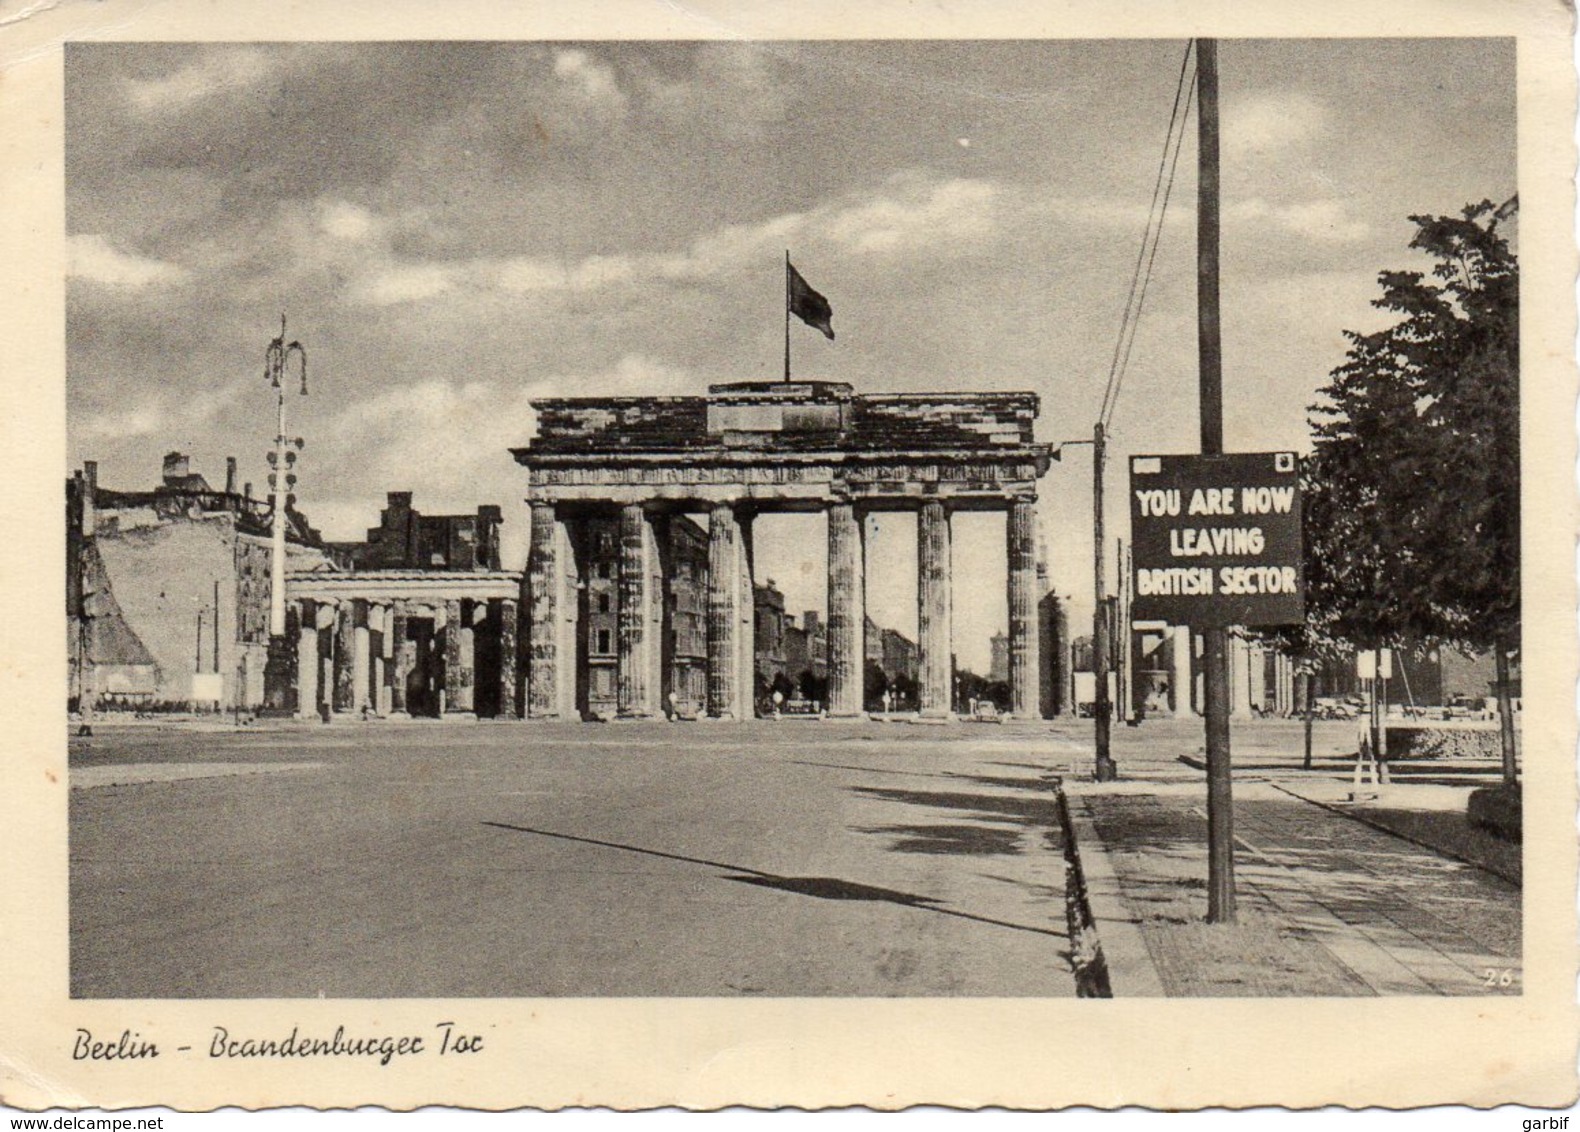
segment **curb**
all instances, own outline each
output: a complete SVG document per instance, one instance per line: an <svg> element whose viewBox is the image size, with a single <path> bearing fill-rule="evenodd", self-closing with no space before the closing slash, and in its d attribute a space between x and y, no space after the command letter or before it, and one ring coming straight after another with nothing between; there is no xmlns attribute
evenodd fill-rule
<svg viewBox="0 0 1580 1132"><path fill-rule="evenodd" d="M1066 843L1071 849L1084 884L1084 898L1088 906L1090 922L1105 961L1111 997L1166 997L1164 986L1145 943L1138 918L1129 910L1102 840L1080 795L1071 797L1059 791L1068 804L1059 807L1066 824Z"/></svg>

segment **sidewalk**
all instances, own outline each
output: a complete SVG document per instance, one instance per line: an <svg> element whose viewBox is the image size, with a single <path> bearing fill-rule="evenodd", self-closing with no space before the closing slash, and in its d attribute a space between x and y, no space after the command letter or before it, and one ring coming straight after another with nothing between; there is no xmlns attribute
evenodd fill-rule
<svg viewBox="0 0 1580 1132"><path fill-rule="evenodd" d="M1081 856L1089 875L1113 880L1093 885L1092 904L1117 995L1222 996L1295 996L1519 994L1521 901L1519 885L1467 861L1481 851L1501 867L1518 858L1518 846L1496 851L1461 838L1447 847L1459 860L1426 846L1454 834L1464 815L1436 786L1399 785L1353 816L1342 803L1347 785L1327 776L1290 776L1292 781L1235 781L1235 816L1238 916L1236 924L1207 925L1205 783L1169 777L1171 781L1065 782Z"/></svg>

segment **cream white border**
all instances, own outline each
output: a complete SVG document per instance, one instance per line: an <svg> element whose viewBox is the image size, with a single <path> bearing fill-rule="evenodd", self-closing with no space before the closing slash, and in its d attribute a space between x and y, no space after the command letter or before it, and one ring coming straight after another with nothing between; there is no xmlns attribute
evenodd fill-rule
<svg viewBox="0 0 1580 1132"><path fill-rule="evenodd" d="M1106 1106L1564 1104L1576 1098L1575 921L1575 440L1572 13L1558 2L1437 2L1045 3L919 5L808 0L768 4L612 2L547 7L484 2L275 5L232 0L108 1L0 14L0 341L0 426L10 478L0 542L0 714L5 742L0 764L0 1099L14 1107L167 1105L187 1110L229 1105L542 1106L905 1105ZM64 665L61 488L65 470L61 43L65 40L560 38L1170 37L1412 36L1518 36L1524 334L1526 827L1525 994L1518 999L1042 1002L1019 1000L607 1000L311 1002L73 1002L67 997L66 781L61 702ZM425 1057L400 1067L142 1062L89 1066L69 1060L71 1030L205 1033L215 1020L255 1033L281 1021L422 1029L451 1017L489 1035L489 1054L469 1069Z"/></svg>

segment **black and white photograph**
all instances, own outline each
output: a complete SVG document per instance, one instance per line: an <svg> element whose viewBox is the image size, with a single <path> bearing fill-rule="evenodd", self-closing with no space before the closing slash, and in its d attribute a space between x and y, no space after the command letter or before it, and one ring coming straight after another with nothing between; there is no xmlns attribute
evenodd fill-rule
<svg viewBox="0 0 1580 1132"><path fill-rule="evenodd" d="M258 1075L282 1101L312 1099L318 1075L503 1074L520 1056L495 1012L720 1009L733 1019L804 1010L968 1012L999 1001L1074 1042L1107 998L1144 1020L1269 1009L1314 1040L1421 1003L1431 1046L1475 1045L1474 1018L1573 1036L1573 717L1572 630L1572 428L1573 397L1567 187L1527 167L1529 48L1518 34L1081 34L797 35L792 25L591 35L326 35L150 36L131 23L58 43L61 435L24 455L50 493L31 556L50 593L41 751L61 825L51 986L64 1020L42 1043L85 1068ZM1364 1101L1573 1101L1574 1061L1559 1047L1475 1081L1388 1047ZM974 1101L1146 1102L1153 1096L1033 1082ZM1108 1018L1099 1047L1190 1044ZM1532 338L1521 303L1570 330ZM1545 476L1557 503L1535 512L1521 491ZM1533 592L1532 536L1557 579ZM1560 269L1521 275L1545 240ZM1531 829L1557 835L1555 852L1526 854ZM1274 1083L1257 1100L1303 1104Z"/></svg>

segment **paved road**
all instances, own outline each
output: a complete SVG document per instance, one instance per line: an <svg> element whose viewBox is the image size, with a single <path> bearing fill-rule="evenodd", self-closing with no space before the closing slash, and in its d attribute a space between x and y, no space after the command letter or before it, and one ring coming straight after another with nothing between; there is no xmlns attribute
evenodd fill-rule
<svg viewBox="0 0 1580 1132"><path fill-rule="evenodd" d="M1064 930L1063 863L1054 810L1040 774L1088 755L1086 728L1018 734L1012 728L796 723L730 725L341 725L239 733L107 728L71 746L71 982L76 997L279 997L624 995L1061 996L1074 994Z"/></svg>

